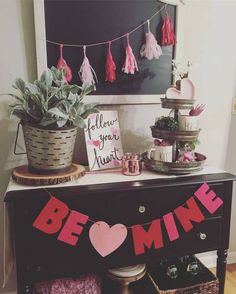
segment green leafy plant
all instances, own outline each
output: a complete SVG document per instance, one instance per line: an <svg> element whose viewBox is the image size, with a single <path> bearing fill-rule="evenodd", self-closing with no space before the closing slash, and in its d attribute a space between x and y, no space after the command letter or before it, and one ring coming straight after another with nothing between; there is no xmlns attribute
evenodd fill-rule
<svg viewBox="0 0 236 294"><path fill-rule="evenodd" d="M83 103L83 98L92 91L95 90L93 86L84 84L81 87L77 85L69 85L65 79L63 70L53 67L44 71L39 79L35 80L34 83L26 83L20 78L15 81L13 88L17 90L18 94L7 94L14 98L16 102L9 106L10 115L16 115L21 121L38 125L45 127L55 127L59 128L63 127L76 126L82 128L86 127L85 120L89 114L99 112L95 103L91 103L87 104Z"/></svg>
<svg viewBox="0 0 236 294"><path fill-rule="evenodd" d="M161 130L168 130L173 131L177 129L178 129L178 122L173 118L169 116L165 117L163 116L159 118L158 118L155 124L155 127Z"/></svg>
<svg viewBox="0 0 236 294"><path fill-rule="evenodd" d="M177 147L180 150L185 150L185 148L188 148L193 151L194 149L195 151L196 145L199 145L200 143L200 141L199 140L195 140L193 141L184 142L182 141L183 142L178 142Z"/></svg>

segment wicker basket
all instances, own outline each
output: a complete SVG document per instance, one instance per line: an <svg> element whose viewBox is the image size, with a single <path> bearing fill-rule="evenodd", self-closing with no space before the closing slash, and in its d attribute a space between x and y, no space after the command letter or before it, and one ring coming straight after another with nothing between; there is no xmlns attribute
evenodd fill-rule
<svg viewBox="0 0 236 294"><path fill-rule="evenodd" d="M219 284L218 280L215 275L198 260L198 263L200 267L200 273L195 277L193 276L188 279L186 275L181 281L178 277L180 281L178 287L171 287L171 283L169 278L169 283L161 281L161 276L158 272L151 270L149 271L148 276L151 282L156 290L156 293L161 294L218 294L219 288Z"/></svg>
<svg viewBox="0 0 236 294"><path fill-rule="evenodd" d="M39 126L35 126L21 123L23 130L28 161L29 169L34 172L40 173L44 173L57 172L64 170L71 166L76 136L77 134L77 127L64 128L58 129L47 129Z"/></svg>

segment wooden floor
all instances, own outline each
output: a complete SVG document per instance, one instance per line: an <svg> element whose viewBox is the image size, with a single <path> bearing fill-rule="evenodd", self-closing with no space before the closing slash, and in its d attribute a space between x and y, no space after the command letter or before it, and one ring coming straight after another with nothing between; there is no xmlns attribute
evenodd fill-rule
<svg viewBox="0 0 236 294"><path fill-rule="evenodd" d="M227 265L226 281L224 294L236 294L236 264L229 264L231 265ZM213 269L212 270L215 274L215 269Z"/></svg>

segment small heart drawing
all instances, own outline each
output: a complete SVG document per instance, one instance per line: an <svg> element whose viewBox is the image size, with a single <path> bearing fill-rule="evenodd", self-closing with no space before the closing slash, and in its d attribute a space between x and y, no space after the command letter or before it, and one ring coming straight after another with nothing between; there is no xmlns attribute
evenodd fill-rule
<svg viewBox="0 0 236 294"><path fill-rule="evenodd" d="M99 146L100 142L99 140L88 140L87 142L89 145L93 145L97 147Z"/></svg>
<svg viewBox="0 0 236 294"><path fill-rule="evenodd" d="M111 127L111 131L113 135L117 133L118 132L117 128L115 128Z"/></svg>
<svg viewBox="0 0 236 294"><path fill-rule="evenodd" d="M166 93L166 97L170 99L193 99L194 97L194 86L190 79L185 78L181 80L181 91L177 90L177 89L172 87L167 89Z"/></svg>
<svg viewBox="0 0 236 294"><path fill-rule="evenodd" d="M93 140L93 145L97 147L98 145L99 147L100 141L99 140Z"/></svg>
<svg viewBox="0 0 236 294"><path fill-rule="evenodd" d="M127 236L127 228L122 224L117 224L110 227L106 222L102 221L98 221L92 225L89 231L89 236L91 243L97 252L103 257L107 256L108 255L113 252L120 247L125 240Z"/></svg>
<svg viewBox="0 0 236 294"><path fill-rule="evenodd" d="M113 160L114 167L115 166L117 167L121 165L120 161L116 160Z"/></svg>

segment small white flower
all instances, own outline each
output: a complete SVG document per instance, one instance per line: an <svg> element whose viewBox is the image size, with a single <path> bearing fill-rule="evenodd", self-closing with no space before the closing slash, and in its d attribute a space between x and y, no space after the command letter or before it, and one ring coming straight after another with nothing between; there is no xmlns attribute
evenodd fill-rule
<svg viewBox="0 0 236 294"><path fill-rule="evenodd" d="M180 62L175 59L172 60L173 72L172 70L173 75L177 76L178 78L182 79L187 76L188 76L189 72L190 72L190 68L193 66L192 62L188 61L183 63L184 62Z"/></svg>

